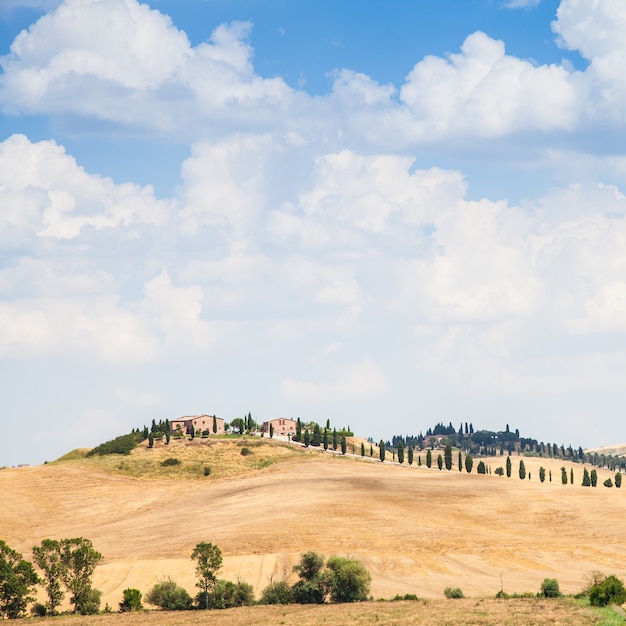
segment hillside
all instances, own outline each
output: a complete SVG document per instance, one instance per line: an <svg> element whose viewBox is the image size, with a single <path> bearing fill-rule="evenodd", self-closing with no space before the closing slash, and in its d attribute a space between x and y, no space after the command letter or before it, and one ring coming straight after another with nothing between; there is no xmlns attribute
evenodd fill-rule
<svg viewBox="0 0 626 626"><path fill-rule="evenodd" d="M124 587L137 587L145 592L157 579L169 574L193 593L195 576L189 556L194 545L203 540L219 544L225 556L223 577L248 581L259 591L273 578L288 576L299 554L310 549L329 555L333 553L361 558L373 574L372 593L376 598L412 593L425 598L441 597L444 586L459 586L470 596L494 595L502 585L507 592L537 591L544 577L557 577L564 592L580 591L590 570L599 570L626 578L626 548L621 539L626 510L626 489L605 489L600 483L614 473L599 469L599 486L595 489L581 487L582 466L549 459L523 458L532 479L521 481L517 476L519 457L513 457L513 477L479 476L332 455L316 450L304 450L267 439L244 443L236 440L179 442L149 450L140 446L131 455L84 459L80 451L67 460L38 467L1 470L0 488L7 497L0 513L0 536L30 559L31 547L45 537L88 536L106 559L96 571L95 585L104 591L103 601L116 607ZM575 471L575 485L560 485L560 466ZM539 464L552 471L553 483L538 483ZM180 458L180 466L164 468L160 463L168 457ZM487 461L493 469L505 462L502 456ZM207 478L201 470L206 464L213 469ZM241 448L248 447L252 455L241 456Z"/></svg>

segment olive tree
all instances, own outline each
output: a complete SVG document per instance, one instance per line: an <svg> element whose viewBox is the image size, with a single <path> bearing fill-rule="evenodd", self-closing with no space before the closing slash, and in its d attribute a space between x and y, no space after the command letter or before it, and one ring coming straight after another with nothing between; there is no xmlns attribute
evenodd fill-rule
<svg viewBox="0 0 626 626"><path fill-rule="evenodd" d="M326 579L331 601L339 603L348 602L358 602L367 600L369 594L371 579L371 575L361 562L357 560L337 556L333 556L328 559L326 564L328 571Z"/></svg>

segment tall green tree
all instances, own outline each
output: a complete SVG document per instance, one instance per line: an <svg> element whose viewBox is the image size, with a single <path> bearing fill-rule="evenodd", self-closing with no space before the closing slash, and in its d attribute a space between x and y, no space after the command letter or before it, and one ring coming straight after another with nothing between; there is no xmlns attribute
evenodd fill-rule
<svg viewBox="0 0 626 626"><path fill-rule="evenodd" d="M303 440L304 446L308 448L311 442L311 436L309 431L308 428L305 428L304 437L304 442Z"/></svg>
<svg viewBox="0 0 626 626"><path fill-rule="evenodd" d="M519 469L519 478L523 480L526 476L526 472L525 465L523 460L520 460Z"/></svg>
<svg viewBox="0 0 626 626"><path fill-rule="evenodd" d="M437 459L437 460L438 469L441 471L443 467L443 460L441 454L438 454Z"/></svg>
<svg viewBox="0 0 626 626"><path fill-rule="evenodd" d="M333 428L332 439L332 446L334 451L336 451L338 446L338 435L336 429L337 428Z"/></svg>
<svg viewBox="0 0 626 626"><path fill-rule="evenodd" d="M212 429L214 434L216 434L218 430L217 422L217 418L214 414L213 419Z"/></svg>
<svg viewBox="0 0 626 626"><path fill-rule="evenodd" d="M294 437L291 439L297 442L302 442L302 424L300 419L298 416L296 426L296 433Z"/></svg>
<svg viewBox="0 0 626 626"><path fill-rule="evenodd" d="M467 454L465 458L465 468L467 473L471 473L473 466L473 457L469 454Z"/></svg>
<svg viewBox="0 0 626 626"><path fill-rule="evenodd" d="M379 443L379 457L382 463L383 461L384 463L386 452L385 448L385 444L383 440L382 439Z"/></svg>
<svg viewBox="0 0 626 626"><path fill-rule="evenodd" d="M411 466L413 464L414 460L414 451L412 446L410 445L409 444L408 451L408 464Z"/></svg>
<svg viewBox="0 0 626 626"><path fill-rule="evenodd" d="M450 471L452 467L452 448L450 444L449 444L445 446L444 452L444 456L445 466L447 471Z"/></svg>
<svg viewBox="0 0 626 626"><path fill-rule="evenodd" d="M365 446L364 442L361 442L361 456L364 457L365 455Z"/></svg>
<svg viewBox="0 0 626 626"><path fill-rule="evenodd" d="M325 451L328 450L329 445L328 432L328 428L326 428L324 429L323 438L323 447Z"/></svg>
<svg viewBox="0 0 626 626"><path fill-rule="evenodd" d="M539 478L541 483L543 483L545 480L546 474L545 469L542 465L539 469Z"/></svg>
<svg viewBox="0 0 626 626"><path fill-rule="evenodd" d="M590 477L591 485L592 487L596 487L598 478L597 476L597 472L595 468L591 470Z"/></svg>
<svg viewBox="0 0 626 626"><path fill-rule="evenodd" d="M512 465L511 461L510 456L507 456L506 465L506 474L507 478L510 478L512 473Z"/></svg>
<svg viewBox="0 0 626 626"><path fill-rule="evenodd" d="M561 480L562 484L567 484L568 482L567 472L565 467L563 465L561 468Z"/></svg>
<svg viewBox="0 0 626 626"><path fill-rule="evenodd" d="M57 608L63 600L65 594L62 587L64 566L62 561L61 542L57 540L49 539L42 539L40 546L33 546L33 559L35 563L44 573L44 587L48 597L46 607L49 614L54 615Z"/></svg>
<svg viewBox="0 0 626 626"><path fill-rule="evenodd" d="M313 432L311 440L311 445L315 447L319 447L321 445L322 441L322 437L321 430L319 424L315 423L314 425Z"/></svg>
<svg viewBox="0 0 626 626"><path fill-rule="evenodd" d="M93 600L96 591L93 587L92 578L96 567L102 559L102 555L94 549L92 541L78 536L78 538L61 539L61 559L63 566L62 578L65 585L72 595L70 601L74 606L74 612L85 612L88 606Z"/></svg>
<svg viewBox="0 0 626 626"><path fill-rule="evenodd" d="M34 600L33 590L39 582L39 578L30 562L23 559L21 554L10 548L4 541L0 539L0 617L5 617L9 619L16 619L24 616L26 608L30 602Z"/></svg>
<svg viewBox="0 0 626 626"><path fill-rule="evenodd" d="M570 484L573 484L574 482L574 475L573 468L570 468Z"/></svg>
<svg viewBox="0 0 626 626"><path fill-rule="evenodd" d="M622 476L621 472L617 472L615 475L615 487L617 488L621 488L622 480Z"/></svg>
<svg viewBox="0 0 626 626"><path fill-rule="evenodd" d="M274 427L272 422L270 422L270 427L269 432L270 438L273 438L274 434Z"/></svg>
<svg viewBox="0 0 626 626"><path fill-rule="evenodd" d="M404 445L401 440L398 444L397 448L398 460L399 463L402 464L404 463Z"/></svg>
<svg viewBox="0 0 626 626"><path fill-rule="evenodd" d="M342 435L341 440L341 452L344 456L346 454L347 444L346 438L345 435Z"/></svg>
<svg viewBox="0 0 626 626"><path fill-rule="evenodd" d="M432 454L430 449L428 449L426 455L426 464L429 469L431 468L432 464Z"/></svg>
<svg viewBox="0 0 626 626"><path fill-rule="evenodd" d="M196 586L200 588L203 595L205 609L209 607L209 593L214 587L217 580L217 574L221 568L223 560L221 551L219 547L209 542L200 542L195 547L191 556L192 560L196 561L196 567L195 571L198 579Z"/></svg>
<svg viewBox="0 0 626 626"><path fill-rule="evenodd" d="M584 467L583 471L582 486L587 486L585 487L591 486L591 482L589 473L586 467L585 469Z"/></svg>
<svg viewBox="0 0 626 626"><path fill-rule="evenodd" d="M300 562L292 568L298 573L299 581L292 587L294 602L304 604L319 604L324 603L326 595L326 581L322 571L324 564L324 557L312 551L309 551L301 556Z"/></svg>
<svg viewBox="0 0 626 626"><path fill-rule="evenodd" d="M463 466L461 449L458 452L458 471L461 472L463 471Z"/></svg>

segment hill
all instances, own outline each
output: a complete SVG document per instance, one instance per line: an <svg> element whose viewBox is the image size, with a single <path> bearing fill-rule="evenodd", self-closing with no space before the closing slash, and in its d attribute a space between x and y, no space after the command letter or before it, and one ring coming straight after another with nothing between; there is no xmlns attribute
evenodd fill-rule
<svg viewBox="0 0 626 626"><path fill-rule="evenodd" d="M239 440L179 442L149 450L143 444L130 455L86 459L82 453L73 454L73 459L41 466L1 470L0 488L6 497L0 515L0 536L30 559L31 547L46 537L88 536L106 559L96 571L95 585L104 591L103 601L116 608L125 587L136 587L145 592L156 580L168 574L193 593L195 580L190 554L197 541L210 541L220 546L225 556L222 577L248 581L259 591L271 580L291 575L291 568L303 551L311 550L360 558L372 573L372 595L377 598L412 593L424 598L441 597L445 586L460 586L467 596L492 596L503 586L507 592L537 591L544 577L558 578L563 592L579 592L592 569L626 577L626 548L621 539L626 510L626 489L605 489L600 483L613 472L598 470L599 488L581 488L582 466L551 459L523 458L532 479L517 479L519 457L513 456L513 478L486 476L380 462L308 450L265 439L245 442ZM575 472L574 485L560 485L560 466ZM537 476L540 464L553 473L553 481L540 484ZM505 461L501 456L485 460L493 469ZM177 457L181 464L164 468L163 459ZM208 478L201 469L206 465L213 468ZM252 454L240 454L245 446Z"/></svg>

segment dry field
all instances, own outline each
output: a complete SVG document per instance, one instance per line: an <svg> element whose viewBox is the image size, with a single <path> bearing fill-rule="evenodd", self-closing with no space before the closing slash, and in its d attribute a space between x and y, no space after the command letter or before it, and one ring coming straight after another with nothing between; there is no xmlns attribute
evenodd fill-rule
<svg viewBox="0 0 626 626"><path fill-rule="evenodd" d="M622 538L626 514L626 489L605 489L601 481L614 474L600 469L597 489L580 487L583 467L574 463L575 485L560 485L560 462L546 459L523 458L532 479L520 480L517 474L519 457L514 457L512 478L441 471L332 455L318 451L305 451L267 440L248 443L253 455L241 457L241 443L195 441L135 450L131 456L89 460L72 460L43 466L0 470L0 488L5 497L0 515L0 538L30 559L32 546L44 538L89 537L105 559L96 571L95 586L104 591L103 600L116 609L124 588L135 587L145 592L161 577L170 575L194 594L194 568L189 556L196 543L209 540L221 547L225 558L222 577L250 582L258 592L271 580L291 576L291 568L304 550L361 558L372 574L373 598L387 598L412 592L422 598L442 598L445 586L461 586L471 606L502 588L508 592L538 591L544 577L557 578L564 593L581 591L592 569L626 578L626 545ZM362 624L374 621L372 615L396 610L397 603L371 603ZM283 623L308 623L305 608L289 608ZM539 484L539 465L552 470L552 483ZM159 463L169 456L181 459L181 466L164 469ZM254 623L275 623L278 609L267 607L267 622L255 617ZM491 623L571 623L566 621L527 620ZM195 623L177 615L162 624ZM505 456L488 460L492 470L505 463ZM421 603L401 603L405 610L420 611ZM206 464L213 470L208 478L201 473ZM157 472L158 478L144 477Z"/></svg>

